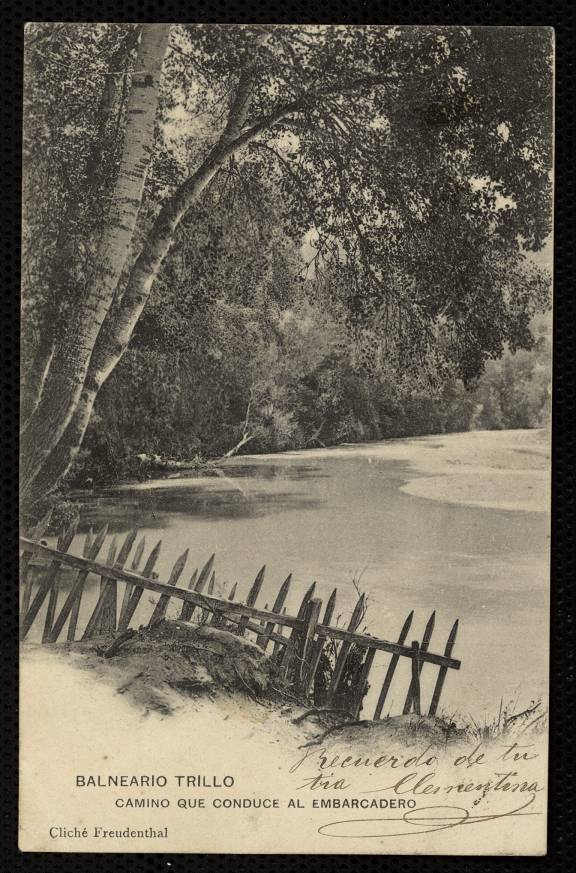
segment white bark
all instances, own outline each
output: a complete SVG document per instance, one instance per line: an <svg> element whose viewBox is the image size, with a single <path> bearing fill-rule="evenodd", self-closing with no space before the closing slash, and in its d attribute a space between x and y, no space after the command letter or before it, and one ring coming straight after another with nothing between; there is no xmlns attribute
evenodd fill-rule
<svg viewBox="0 0 576 873"><path fill-rule="evenodd" d="M120 168L111 196L110 210L98 245L94 267L88 281L86 291L76 308L52 359L39 403L23 429L21 445L22 452L21 487L24 495L28 492L36 475L68 426L81 395L95 343L112 301L130 249L152 151L161 70L168 40L170 26L166 24L148 24L143 27L127 105L126 123Z"/></svg>

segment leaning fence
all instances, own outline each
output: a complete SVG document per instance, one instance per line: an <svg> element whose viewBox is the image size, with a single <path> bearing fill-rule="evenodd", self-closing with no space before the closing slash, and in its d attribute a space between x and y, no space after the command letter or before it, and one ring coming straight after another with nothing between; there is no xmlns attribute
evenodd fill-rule
<svg viewBox="0 0 576 873"><path fill-rule="evenodd" d="M414 613L408 615L395 642L358 632L365 612L365 596L360 594L346 629L333 624L338 592L335 587L325 606L315 595L315 582L307 589L296 615L287 614L285 606L291 586L291 575L282 582L271 609L256 607L265 577L265 566L259 571L243 603L237 596L237 584L226 597L215 595L214 554L192 574L187 587L178 586L189 557L188 549L177 558L166 581L160 581L154 571L163 541L157 543L144 562L146 543L134 529L127 534L119 549L117 538L111 535L105 560L97 560L104 549L109 526L86 533L81 557L68 552L77 533L77 524L72 524L61 533L54 548L41 541L50 519L46 518L26 537L20 537L21 608L20 613L20 638L25 640L34 624L43 620L41 639L46 644L92 638L104 634L121 634L131 627L145 591L158 595L147 623L151 626L166 616L170 600L179 603L179 620L187 622L207 622L253 639L259 647L274 658L285 682L299 697L312 700L315 705L344 708L355 718L361 712L376 654L381 651L390 656L372 718L381 719L401 657L409 659L411 665L402 712L422 714L421 675L424 667L438 669L427 713L436 715L448 670L459 670L462 662L452 657L459 624L455 620L441 655L429 650L435 623L435 612L430 616L421 639L408 640ZM78 627L82 599L89 575L100 577L98 599L82 629Z"/></svg>

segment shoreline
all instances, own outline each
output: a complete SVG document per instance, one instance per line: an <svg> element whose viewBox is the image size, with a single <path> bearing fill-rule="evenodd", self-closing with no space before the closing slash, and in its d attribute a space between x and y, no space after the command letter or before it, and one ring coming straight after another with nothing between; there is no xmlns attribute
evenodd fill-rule
<svg viewBox="0 0 576 873"><path fill-rule="evenodd" d="M409 480L400 487L401 491L411 496L443 503L514 512L548 512L550 501L549 463L550 451L550 435L545 429L519 430L473 431L445 434L436 434L365 443L345 444L324 448L291 450L284 452L236 456L222 463L220 474L205 476L173 476L121 484L112 489L118 492L171 487L176 488L223 478L227 467L276 461L359 458L365 457L369 463L395 461L405 463Z"/></svg>
<svg viewBox="0 0 576 873"><path fill-rule="evenodd" d="M370 443L350 444L323 449L301 450L281 454L285 458L344 458L353 452L355 456L365 456L371 461L400 461L408 465L408 475L416 474L399 489L410 495L438 502L509 511L548 512L550 499L549 471L550 435L545 429L519 429L495 431L472 431L444 434L436 434ZM273 459L275 455L241 456L255 462L259 459Z"/></svg>

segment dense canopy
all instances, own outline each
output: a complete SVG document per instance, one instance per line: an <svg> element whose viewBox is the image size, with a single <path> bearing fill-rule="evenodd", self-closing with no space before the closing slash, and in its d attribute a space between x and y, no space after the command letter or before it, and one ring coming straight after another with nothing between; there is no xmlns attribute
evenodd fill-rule
<svg viewBox="0 0 576 873"><path fill-rule="evenodd" d="M541 28L40 24L28 27L26 52L24 301L23 488L35 500L57 485L77 454L100 391L128 349L154 349L188 371L187 388L202 397L203 375L200 354L214 319L232 329L241 309L255 312L255 335L244 339L267 350L290 312L321 314L350 356L352 369L394 385L409 377L439 390L458 378L469 384L480 376L487 360L533 345L532 318L548 306L549 280L531 256L546 244L551 230L551 32ZM256 355L246 371L234 417L253 394L267 362ZM289 392L282 379L269 393Z"/></svg>

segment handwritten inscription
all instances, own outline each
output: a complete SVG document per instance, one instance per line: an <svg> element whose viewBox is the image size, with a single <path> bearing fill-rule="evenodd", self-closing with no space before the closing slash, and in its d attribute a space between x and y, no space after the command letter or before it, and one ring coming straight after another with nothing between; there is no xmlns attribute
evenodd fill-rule
<svg viewBox="0 0 576 873"><path fill-rule="evenodd" d="M310 791L324 799L313 800L313 807L336 810L388 810L390 815L382 817L349 819L323 824L317 832L329 837L366 838L423 834L507 818L543 814L533 806L537 796L546 789L539 774L535 774L532 764L541 757L534 744L511 743L503 745L477 743L472 749L460 749L452 754L444 753L429 745L416 754L384 753L370 756L335 753L323 747L309 747L289 769L298 778L294 789L307 795ZM489 796L510 798L510 802L498 805L497 811L480 812L474 809ZM445 797L459 797L470 806L445 804ZM439 802L434 805L420 805L435 797ZM407 806L401 813L393 813L395 809L400 810L402 800Z"/></svg>
<svg viewBox="0 0 576 873"><path fill-rule="evenodd" d="M379 838L412 836L442 831L466 825L480 824L506 818L541 814L540 812L529 810L536 798L533 794L526 803L503 812L480 815L473 815L464 807L437 805L408 810L400 817L363 818L338 821L323 825L318 829L318 833L326 836L352 839Z"/></svg>

